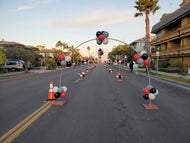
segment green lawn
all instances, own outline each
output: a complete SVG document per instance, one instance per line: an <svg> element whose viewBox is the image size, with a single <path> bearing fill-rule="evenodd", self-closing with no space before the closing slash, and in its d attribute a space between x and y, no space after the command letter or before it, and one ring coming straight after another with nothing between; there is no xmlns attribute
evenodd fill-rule
<svg viewBox="0 0 190 143"><path fill-rule="evenodd" d="M186 84L190 84L190 80L186 79L185 79L182 77L176 77L168 75L165 75L153 73L151 71L150 75L152 75L164 78L169 79L175 81L181 82ZM148 73L146 71L140 70L136 70L139 72L144 73Z"/></svg>

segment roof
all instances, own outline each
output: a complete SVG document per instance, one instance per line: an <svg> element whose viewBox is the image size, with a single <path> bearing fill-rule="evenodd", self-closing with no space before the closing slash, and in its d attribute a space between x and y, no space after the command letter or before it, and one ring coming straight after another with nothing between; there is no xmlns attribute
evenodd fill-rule
<svg viewBox="0 0 190 143"><path fill-rule="evenodd" d="M36 47L28 45L24 46L28 49L34 49L39 51L40 50Z"/></svg>
<svg viewBox="0 0 190 143"><path fill-rule="evenodd" d="M25 46L25 45L15 42L2 41L0 41L0 45L18 45Z"/></svg>
<svg viewBox="0 0 190 143"><path fill-rule="evenodd" d="M136 43L140 43L145 42L146 38L144 36L143 38L136 40L131 43L130 44L130 45Z"/></svg>
<svg viewBox="0 0 190 143"><path fill-rule="evenodd" d="M156 33L158 32L167 26L175 22L189 14L190 14L190 3L187 3L186 5L180 8L175 11L170 15L168 16L163 20L154 25L152 29L151 33Z"/></svg>
<svg viewBox="0 0 190 143"><path fill-rule="evenodd" d="M36 52L39 53L54 53L55 51L51 49L43 49L39 51Z"/></svg>

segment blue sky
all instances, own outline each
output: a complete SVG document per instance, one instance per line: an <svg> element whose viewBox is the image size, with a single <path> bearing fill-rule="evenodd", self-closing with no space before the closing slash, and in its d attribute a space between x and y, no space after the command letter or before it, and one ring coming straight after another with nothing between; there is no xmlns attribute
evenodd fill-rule
<svg viewBox="0 0 190 143"><path fill-rule="evenodd" d="M93 0L95 1L87 0L0 0L0 15L1 19L0 24L0 39L4 38L6 42L7 41L13 41L28 45L36 46L37 45L43 45L47 48L54 48L57 41L61 40L63 42L68 43L69 46L72 45L76 46L85 41L94 38L97 31L108 31L110 36L109 37L121 40L127 43L130 43L140 38L144 37L145 33L145 26L144 17L134 18L134 14L136 11L133 6L135 5L135 0ZM161 8L156 14L150 16L150 23L151 27L158 22L163 13L167 13L172 12L179 8L179 4L181 4L182 0L159 0L158 4ZM92 49L91 52L92 54L96 52L98 48L104 48L105 52L109 52L114 46L120 44L120 43L113 41L109 41L109 45L97 45L95 40L80 47L81 51L86 55L86 47L90 45Z"/></svg>

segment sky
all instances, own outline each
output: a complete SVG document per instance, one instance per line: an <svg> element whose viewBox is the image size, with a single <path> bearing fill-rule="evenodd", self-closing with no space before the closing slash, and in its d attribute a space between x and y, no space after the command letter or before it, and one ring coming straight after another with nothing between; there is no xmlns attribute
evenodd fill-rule
<svg viewBox="0 0 190 143"><path fill-rule="evenodd" d="M120 40L128 44L132 42L145 36L145 16L134 18L134 14L138 11L134 8L135 0L93 0L95 1L87 0L0 0L0 42L3 37L5 41L12 41L31 46L42 45L49 49L54 48L58 40L62 42L66 43L70 46L72 45L75 47L84 42L88 40L96 38L96 31L107 31L109 34L109 38L112 38ZM150 16L150 27L159 22L161 16L165 13L170 13L178 9L180 4L182 3L182 0L159 0L158 5L162 8L155 14ZM91 46L90 54L96 57L98 49L100 48L104 49L104 53L108 53L113 47L123 43L116 42L111 40L107 45L97 45L95 40L78 47L84 56L88 56L87 46Z"/></svg>

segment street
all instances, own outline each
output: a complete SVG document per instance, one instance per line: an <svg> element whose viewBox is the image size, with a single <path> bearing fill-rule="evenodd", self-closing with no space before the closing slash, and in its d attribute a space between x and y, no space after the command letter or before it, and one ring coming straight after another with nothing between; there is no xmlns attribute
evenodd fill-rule
<svg viewBox="0 0 190 143"><path fill-rule="evenodd" d="M79 73L81 70L86 71L85 67L81 68L80 66L63 70L62 82L62 86L67 86L68 89L66 98L59 99L67 102L65 105L60 107L52 106L39 117L13 140L14 143L56 143L60 142L69 143L171 143L190 143L190 138L189 134L190 130L190 116L189 112L190 106L190 90L184 89L180 87L165 83L159 80L151 79L151 84L160 91L155 100L151 102L160 108L157 110L146 110L141 104L149 104L148 100L143 100L143 90L148 84L148 78L142 75L136 76L136 74L121 70L124 75L123 82L117 82L116 75L118 71L117 67L112 67L113 71L112 75L104 68L103 64L98 64L96 68L91 71L84 77L84 81L75 82L79 77ZM60 70L52 72L34 75L27 77L21 77L13 79L5 80L0 81L0 137L1 137L29 115L45 104L48 96L50 80L52 81L54 86L58 86L59 82ZM2 142L6 140L7 136Z"/></svg>

